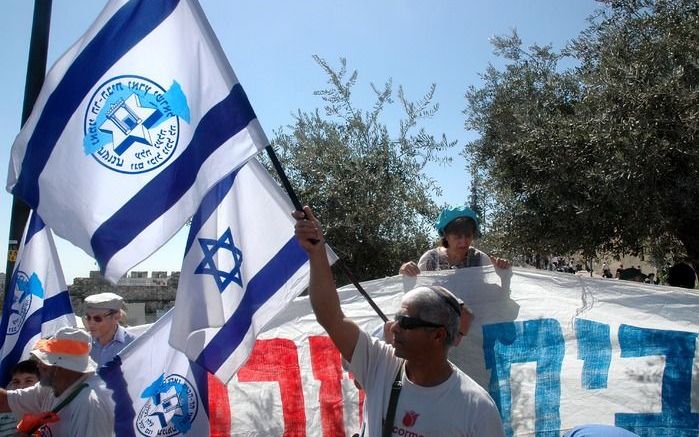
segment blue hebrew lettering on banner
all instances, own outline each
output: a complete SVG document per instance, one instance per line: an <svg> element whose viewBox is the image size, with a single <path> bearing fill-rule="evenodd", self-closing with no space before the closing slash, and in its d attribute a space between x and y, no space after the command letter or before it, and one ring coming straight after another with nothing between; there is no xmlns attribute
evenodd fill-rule
<svg viewBox="0 0 699 437"><path fill-rule="evenodd" d="M583 365L581 381L582 387L588 389L596 389L607 388L608 377L608 373L611 361L611 349L610 330L609 325L582 319L576 319L575 324L576 335L578 343L578 359L583 360Z"/></svg>
<svg viewBox="0 0 699 437"><path fill-rule="evenodd" d="M565 350L565 342L559 322L554 319L539 319L530 321L501 323L483 326L483 345L486 368L491 370L489 390L499 409L502 417L506 435L513 436L512 419L512 399L510 377L512 364L532 362L536 363L535 411L535 430L537 436L560 436L560 399L561 391L560 382L561 368Z"/></svg>
<svg viewBox="0 0 699 437"><path fill-rule="evenodd" d="M627 357L665 356L665 366L662 380L661 413L649 413L641 414L619 413L615 414L615 424L645 436L696 436L699 429L699 413L691 413L691 395L692 369L698 334L689 332L649 329L621 324L618 335L622 358Z"/></svg>

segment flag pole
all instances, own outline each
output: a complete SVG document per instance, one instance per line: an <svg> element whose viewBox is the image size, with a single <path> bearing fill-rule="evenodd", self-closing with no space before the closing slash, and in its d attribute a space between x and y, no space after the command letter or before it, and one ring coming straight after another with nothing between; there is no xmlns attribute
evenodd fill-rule
<svg viewBox="0 0 699 437"><path fill-rule="evenodd" d="M35 0L34 5L33 20L27 68L21 126L25 124L31 112L43 84L46 70L52 0ZM8 245L5 284L5 294L7 295L23 231L30 212L28 205L18 198L13 196Z"/></svg>
<svg viewBox="0 0 699 437"><path fill-rule="evenodd" d="M272 146L268 144L265 149L282 183L294 206L298 210L302 212L303 208L293 188L284 171ZM359 283L354 275L346 264L338 257L336 263L341 269L345 275L384 322L388 321L388 318L378 306L368 293Z"/></svg>

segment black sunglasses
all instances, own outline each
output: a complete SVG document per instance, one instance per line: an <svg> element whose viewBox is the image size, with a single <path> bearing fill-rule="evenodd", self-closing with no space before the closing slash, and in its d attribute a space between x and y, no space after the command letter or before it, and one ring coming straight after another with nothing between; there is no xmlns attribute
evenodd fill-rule
<svg viewBox="0 0 699 437"><path fill-rule="evenodd" d="M90 314L86 314L82 317L88 321L93 321L96 323L101 323L105 317L115 314L117 312L112 310L105 313L101 315L97 315L91 316Z"/></svg>
<svg viewBox="0 0 699 437"><path fill-rule="evenodd" d="M401 329L409 330L418 328L427 327L433 328L444 327L444 325L430 322L421 319L416 317L412 317L403 315L395 315L394 319L397 322Z"/></svg>

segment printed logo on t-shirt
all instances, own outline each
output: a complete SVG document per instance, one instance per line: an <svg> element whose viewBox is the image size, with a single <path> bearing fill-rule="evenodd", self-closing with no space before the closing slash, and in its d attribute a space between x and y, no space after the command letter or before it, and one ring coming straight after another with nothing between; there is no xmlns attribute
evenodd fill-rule
<svg viewBox="0 0 699 437"><path fill-rule="evenodd" d="M411 427L415 425L416 422L419 415L419 414L414 411L410 410L406 411L404 416L402 420L403 425L407 427Z"/></svg>

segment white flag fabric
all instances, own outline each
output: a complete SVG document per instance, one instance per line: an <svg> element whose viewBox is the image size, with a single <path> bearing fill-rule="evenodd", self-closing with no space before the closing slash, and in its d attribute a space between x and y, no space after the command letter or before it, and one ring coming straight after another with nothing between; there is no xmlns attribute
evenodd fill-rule
<svg viewBox="0 0 699 437"><path fill-rule="evenodd" d="M105 277L113 282L165 243L195 212L203 196L220 180L268 144L245 94L196 0L162 1L132 0L111 0L88 30L56 63L48 74L33 112L13 144L6 188L35 209L55 232L96 258Z"/></svg>
<svg viewBox="0 0 699 437"><path fill-rule="evenodd" d="M20 361L29 358L29 353L37 340L54 334L58 328L65 326L76 326L76 321L51 232L36 213L32 212L26 225L20 246L15 267L4 303L0 328L0 379L0 386L5 387L11 378L11 371L14 365Z"/></svg>
<svg viewBox="0 0 699 437"><path fill-rule="evenodd" d="M208 373L195 363L190 362L184 354L168 346L168 338L172 322L172 310L158 320L145 332L126 347L109 363L99 369L98 373L112 392L115 408L115 435L122 437L129 436L172 436L182 434L197 436L209 435L208 402Z"/></svg>
<svg viewBox="0 0 699 437"><path fill-rule="evenodd" d="M243 167L225 179L207 195L193 219L184 259L176 299L174 321L169 344L185 353L224 382L228 381L247 358L257 335L267 323L307 287L309 271L307 256L294 237L294 221L290 215L293 206L264 168L253 158Z"/></svg>

